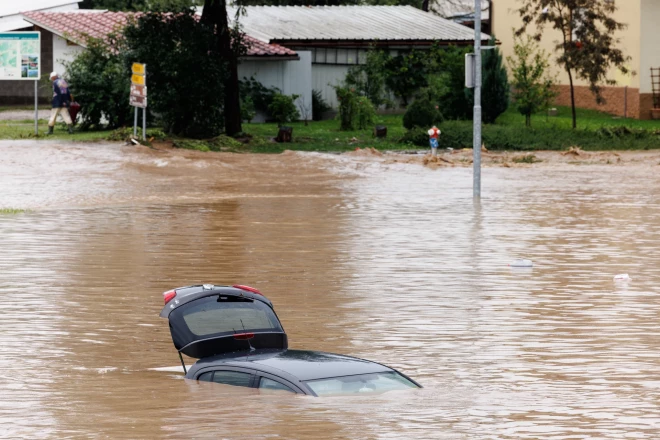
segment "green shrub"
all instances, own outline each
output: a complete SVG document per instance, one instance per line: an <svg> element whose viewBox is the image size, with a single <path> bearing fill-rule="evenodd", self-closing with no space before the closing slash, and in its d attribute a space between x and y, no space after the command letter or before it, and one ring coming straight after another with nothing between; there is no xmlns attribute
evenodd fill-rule
<svg viewBox="0 0 660 440"><path fill-rule="evenodd" d="M355 117L357 102L357 95L354 89L344 86L334 86L339 104L339 110L338 117L340 121L340 131L353 131L355 128Z"/></svg>
<svg viewBox="0 0 660 440"><path fill-rule="evenodd" d="M270 116L269 107L272 104L274 96L281 92L277 87L267 87L262 84L253 77L249 78L245 77L239 83L239 92L242 100L241 109L243 109L244 103L252 107L252 111L258 111Z"/></svg>
<svg viewBox="0 0 660 440"><path fill-rule="evenodd" d="M437 106L431 102L428 96L423 95L415 99L406 111L403 117L403 126L409 130L415 127L429 128L442 121L442 116L437 108Z"/></svg>
<svg viewBox="0 0 660 440"><path fill-rule="evenodd" d="M80 127L84 130L91 128L102 128L104 118L106 127L113 129L130 123L133 115L133 109L129 104L130 75L124 65L122 54L124 50L124 42L111 37L108 41L89 38L87 42L87 48L83 51L71 62L65 62L66 76L75 99L82 107Z"/></svg>
<svg viewBox="0 0 660 440"><path fill-rule="evenodd" d="M298 95L288 96L289 95L276 94L268 108L270 113L277 122L279 126L300 119L299 111L294 101L298 98Z"/></svg>
<svg viewBox="0 0 660 440"><path fill-rule="evenodd" d="M490 150L523 151L546 150L564 150L576 145L585 150L615 150L660 148L660 138L652 132L643 130L636 134L630 134L617 137L604 136L598 133L608 133L611 127L588 130L584 129L573 130L554 127L530 128L509 125L490 124L482 126L482 136L485 146ZM441 129L440 144L442 148L450 147L455 149L472 148L473 142L473 127L471 123L464 121L445 121L439 126ZM416 145L425 145L428 141L428 135L425 143L420 142ZM628 131L620 129L615 131Z"/></svg>
<svg viewBox="0 0 660 440"><path fill-rule="evenodd" d="M312 119L315 121L321 121L323 113L327 112L327 111L331 110L331 106L324 100L319 90L312 90Z"/></svg>
<svg viewBox="0 0 660 440"><path fill-rule="evenodd" d="M429 136L426 129L418 127L414 127L411 129L407 130L403 137L398 141L405 144L409 144L422 147L429 146Z"/></svg>
<svg viewBox="0 0 660 440"><path fill-rule="evenodd" d="M342 86L334 86L339 103L339 111L338 118L340 121L340 131L351 131L356 129L361 130L368 128L375 122L376 116L375 108L372 102L365 96L360 96L353 87Z"/></svg>
<svg viewBox="0 0 660 440"><path fill-rule="evenodd" d="M363 130L372 126L376 119L376 112L374 106L367 96L361 96L356 99L355 116L355 124L358 130Z"/></svg>

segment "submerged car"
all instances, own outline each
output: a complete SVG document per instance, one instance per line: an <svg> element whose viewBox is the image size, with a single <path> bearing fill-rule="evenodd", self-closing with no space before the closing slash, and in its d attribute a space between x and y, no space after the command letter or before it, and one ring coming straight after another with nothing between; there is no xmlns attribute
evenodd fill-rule
<svg viewBox="0 0 660 440"><path fill-rule="evenodd" d="M372 392L381 392L421 387L418 383L394 369L378 363L349 356L315 351L289 350L287 336L274 310L272 303L255 288L241 285L223 286L206 284L179 288L163 293L165 305L159 316L168 319L174 345L178 352L187 379L269 390L275 390L316 396ZM182 354L199 359L190 369L186 369Z"/></svg>

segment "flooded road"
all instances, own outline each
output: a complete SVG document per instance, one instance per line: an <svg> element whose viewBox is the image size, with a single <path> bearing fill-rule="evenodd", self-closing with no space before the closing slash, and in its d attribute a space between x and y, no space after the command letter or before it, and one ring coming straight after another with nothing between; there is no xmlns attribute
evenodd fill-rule
<svg viewBox="0 0 660 440"><path fill-rule="evenodd" d="M418 439L657 438L660 431L660 165L660 154L626 165L556 163L514 168L492 167L484 169L482 204L473 203L470 168L431 168L384 158L287 153L270 156L218 154L126 147L115 144L65 145L41 142L0 141L0 207L30 209L26 214L0 215L0 394L0 438L285 438ZM371 359L397 368L424 384L423 390L371 396L316 398L260 394L256 391L188 382L172 370L179 362L165 321L158 318L164 290L201 282L256 285L273 301L293 348L330 351ZM517 258L533 259L533 269L512 269L507 264ZM628 272L634 281L615 285L613 275Z"/></svg>

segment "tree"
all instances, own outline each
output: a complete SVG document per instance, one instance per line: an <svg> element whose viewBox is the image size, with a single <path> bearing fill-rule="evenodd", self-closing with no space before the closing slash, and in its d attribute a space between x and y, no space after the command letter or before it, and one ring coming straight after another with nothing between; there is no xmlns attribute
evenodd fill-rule
<svg viewBox="0 0 660 440"><path fill-rule="evenodd" d="M78 6L82 9L107 9L113 11L140 11L144 12L153 11L178 11L184 8L188 8L199 5L201 0L83 0Z"/></svg>
<svg viewBox="0 0 660 440"><path fill-rule="evenodd" d="M498 116L507 110L509 103L509 85L507 71L503 64L503 59L499 49L486 50L482 57L483 75L482 100L483 122L488 123L494 123ZM490 45L494 46L496 41L494 37L490 40Z"/></svg>
<svg viewBox="0 0 660 440"><path fill-rule="evenodd" d="M227 135L232 136L242 131L238 69L239 57L245 50L237 24L233 29L229 27L228 16L226 6L226 0L205 0L201 22L213 30L216 41L216 46L211 56L219 57L228 63L229 72L224 85L224 108L225 130Z"/></svg>
<svg viewBox="0 0 660 440"><path fill-rule="evenodd" d="M149 89L149 110L161 118L167 131L174 134L198 138L206 138L216 136L222 132L225 90L224 89L228 72L228 62L216 54L216 35L213 30L199 21L190 10L185 13L175 14L149 13L141 14L131 21L124 30L127 48L122 54L125 59L125 77L129 78L131 62L147 63L147 81Z"/></svg>
<svg viewBox="0 0 660 440"><path fill-rule="evenodd" d="M433 70L444 73L447 77L447 93L439 99L440 110L445 119L450 120L471 120L473 117L473 96L471 90L465 88L465 54L473 52L472 47L461 48L454 46L446 48L434 48L435 54L431 56L437 60L434 64Z"/></svg>
<svg viewBox="0 0 660 440"><path fill-rule="evenodd" d="M395 96L401 99L403 105L407 106L411 97L419 90L427 86L427 72L428 54L422 51L414 50L406 54L401 54L397 56L388 58L384 63L384 67L386 74L385 83Z"/></svg>
<svg viewBox="0 0 660 440"><path fill-rule="evenodd" d="M548 76L547 71L549 64L549 56L544 50L539 50L538 45L531 36L527 36L525 42L518 37L514 37L514 57L506 57L513 75L512 83L514 90L514 99L519 112L525 116L526 126L531 126L531 116L549 103L554 94L554 79Z"/></svg>
<svg viewBox="0 0 660 440"><path fill-rule="evenodd" d="M516 32L517 36L523 35L531 24L537 26L533 37L540 42L544 27L548 25L560 32L563 40L556 42L555 51L558 55L557 61L567 72L569 79L573 124L576 129L576 114L574 84L574 76L587 81L592 92L599 104L604 102L601 92L601 84L615 85L616 81L607 78L608 71L614 67L624 73L629 73L625 63L630 60L630 56L625 56L621 50L616 47L620 40L615 36L616 31L626 29L626 25L615 20L613 15L617 9L613 0L522 0L523 4L518 10L524 24Z"/></svg>

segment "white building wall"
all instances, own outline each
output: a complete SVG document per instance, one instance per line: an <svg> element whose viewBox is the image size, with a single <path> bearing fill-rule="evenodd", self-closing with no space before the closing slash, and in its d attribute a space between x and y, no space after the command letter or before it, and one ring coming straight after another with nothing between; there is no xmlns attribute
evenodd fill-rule
<svg viewBox="0 0 660 440"><path fill-rule="evenodd" d="M73 61L78 54L84 50L83 47L76 45L67 45L67 40L57 35L53 34L53 62L54 70L61 75L65 74L65 69L63 63L64 61L69 62Z"/></svg>
<svg viewBox="0 0 660 440"><path fill-rule="evenodd" d="M333 86L342 84L351 66L344 65L314 64L312 67L313 90L319 90L323 99L335 110L338 106L338 101Z"/></svg>
<svg viewBox="0 0 660 440"><path fill-rule="evenodd" d="M281 60L273 61L267 60L245 61L239 65L238 73L240 79L252 77L266 87L276 87L285 95L300 95L300 97L296 102L302 117L307 113L311 120L312 86L312 76L311 53L307 51L297 52L300 58L299 60ZM258 114L252 122L264 122L264 115ZM304 108L303 103L305 108L310 109L306 113Z"/></svg>
<svg viewBox="0 0 660 440"><path fill-rule="evenodd" d="M641 30L638 34L642 37L640 43L641 49L640 66L639 77L641 94L649 94L653 92L652 87L651 68L660 68L660 46L658 43L658 33L657 28L660 21L660 3L656 0L641 0ZM629 23L629 27L636 27L634 23Z"/></svg>

